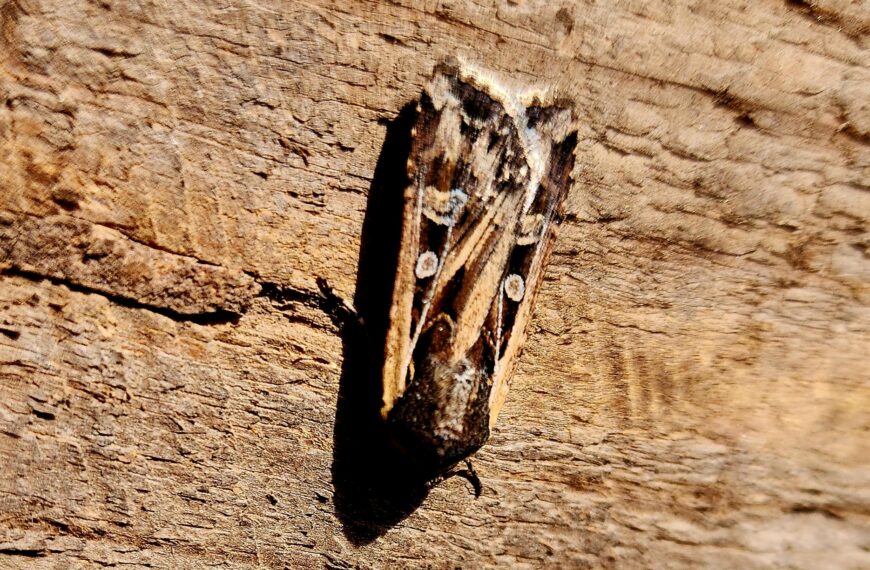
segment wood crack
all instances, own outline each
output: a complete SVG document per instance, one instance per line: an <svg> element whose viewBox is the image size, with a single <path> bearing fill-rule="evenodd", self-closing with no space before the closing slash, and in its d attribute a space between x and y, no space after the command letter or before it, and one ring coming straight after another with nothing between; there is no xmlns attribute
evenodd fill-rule
<svg viewBox="0 0 870 570"><path fill-rule="evenodd" d="M68 279L10 267L0 271L0 275L21 278L36 283L46 280L54 285L63 286L76 293L100 295L113 303L126 308L145 310L168 318L177 322L188 322L203 325L214 325L237 324L244 311L232 311L224 309L190 314L182 313L166 307L145 303L137 299L97 289Z"/></svg>

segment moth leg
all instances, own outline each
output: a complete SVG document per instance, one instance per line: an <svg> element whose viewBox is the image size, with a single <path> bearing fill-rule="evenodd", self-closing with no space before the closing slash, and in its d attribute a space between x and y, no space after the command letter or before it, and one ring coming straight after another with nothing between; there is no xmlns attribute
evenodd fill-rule
<svg viewBox="0 0 870 570"><path fill-rule="evenodd" d="M324 277L317 277L316 282L321 294L324 299L323 309L334 321L338 321L342 324L354 324L362 330L366 328L362 317L353 304L337 294Z"/></svg>

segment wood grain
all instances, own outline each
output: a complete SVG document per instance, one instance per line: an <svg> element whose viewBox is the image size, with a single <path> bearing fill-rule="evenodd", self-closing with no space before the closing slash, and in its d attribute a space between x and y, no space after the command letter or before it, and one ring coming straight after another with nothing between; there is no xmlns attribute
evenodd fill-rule
<svg viewBox="0 0 870 570"><path fill-rule="evenodd" d="M0 567L313 568L539 568L862 568L870 566L870 374L866 363L870 345L870 49L870 5L846 0L727 2L366 1L149 2L6 0L0 12ZM571 192L518 372L491 440L475 457L485 493L474 501L468 481L454 476L430 491L384 494L352 445L368 436L355 422L367 360L315 283L321 277L349 300L376 294L382 177L402 140L388 136L439 60L457 54L524 84L553 84L570 94L581 117L577 159L584 166Z"/></svg>

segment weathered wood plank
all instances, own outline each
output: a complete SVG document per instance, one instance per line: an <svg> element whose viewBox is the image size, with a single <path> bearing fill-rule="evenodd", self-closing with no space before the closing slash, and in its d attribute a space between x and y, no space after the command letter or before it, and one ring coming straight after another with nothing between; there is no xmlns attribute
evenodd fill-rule
<svg viewBox="0 0 870 570"><path fill-rule="evenodd" d="M603 567L867 567L870 563L870 373L866 364L870 340L870 106L870 12L867 2L544 2L78 2L15 0L0 5L0 568L118 565L162 567ZM582 118L578 158L583 168L572 192L520 368L491 442L475 457L486 491L475 501L462 478L450 478L430 492L376 504L352 486L358 464L339 460L342 447L353 457L353 409L361 363L314 284L320 276L348 298L355 296L363 230L377 219L377 169L389 123L417 96L435 61L456 53L524 83L554 83L573 96Z"/></svg>

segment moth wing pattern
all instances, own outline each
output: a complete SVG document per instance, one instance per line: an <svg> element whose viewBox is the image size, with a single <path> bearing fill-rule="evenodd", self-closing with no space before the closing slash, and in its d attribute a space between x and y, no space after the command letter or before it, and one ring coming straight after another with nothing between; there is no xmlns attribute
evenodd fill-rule
<svg viewBox="0 0 870 570"><path fill-rule="evenodd" d="M408 163L409 184L404 193L403 226L384 357L382 413L399 445L432 469L443 469L477 450L486 440L502 406L526 333L527 325L562 205L570 184L577 138L573 108L566 102L549 101L536 94L518 95L483 73L452 61L438 65L419 101Z"/></svg>
<svg viewBox="0 0 870 570"><path fill-rule="evenodd" d="M525 295L516 306L510 305L502 327L509 332L500 360L501 365L495 376L490 401L490 430L493 426L505 400L512 376L518 362L519 353L526 340L529 320L555 237L555 227L561 219L564 201L573 181L571 177L574 166L577 139L576 120L572 107L543 107L537 101L525 111L529 126L539 133L540 145L546 145L547 162L543 167L541 186L530 209L519 221L516 246L512 254L508 275L518 275L524 278ZM506 278L505 286L511 285Z"/></svg>

